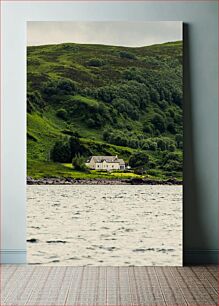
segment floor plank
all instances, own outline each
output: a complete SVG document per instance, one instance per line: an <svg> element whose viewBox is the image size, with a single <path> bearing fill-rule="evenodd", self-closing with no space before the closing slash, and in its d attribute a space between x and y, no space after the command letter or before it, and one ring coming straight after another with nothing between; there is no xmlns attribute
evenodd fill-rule
<svg viewBox="0 0 219 306"><path fill-rule="evenodd" d="M218 273L217 266L170 267L95 267L91 266L81 267L47 266L19 265L1 265L1 305L11 305L46 306L53 305L60 306L64 305L69 306L134 306L165 306L188 305L192 306L217 305L218 299Z"/></svg>

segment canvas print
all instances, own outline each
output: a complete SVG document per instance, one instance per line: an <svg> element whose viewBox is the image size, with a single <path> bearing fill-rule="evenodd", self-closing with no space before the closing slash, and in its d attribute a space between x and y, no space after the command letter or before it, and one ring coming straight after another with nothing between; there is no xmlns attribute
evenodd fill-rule
<svg viewBox="0 0 219 306"><path fill-rule="evenodd" d="M27 22L27 232L28 262L32 264L50 265L141 266L152 265L182 266L182 211L183 125L183 56L182 23L174 21L165 22L49 22Z"/></svg>

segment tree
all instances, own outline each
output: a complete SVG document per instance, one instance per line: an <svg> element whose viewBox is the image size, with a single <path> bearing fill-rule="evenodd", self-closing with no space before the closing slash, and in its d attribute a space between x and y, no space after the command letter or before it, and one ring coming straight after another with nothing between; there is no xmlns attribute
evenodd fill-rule
<svg viewBox="0 0 219 306"><path fill-rule="evenodd" d="M87 170L87 166L86 168L84 157L79 154L77 154L73 157L72 162L72 166L73 166L75 170L80 171L85 171Z"/></svg>
<svg viewBox="0 0 219 306"><path fill-rule="evenodd" d="M151 138L146 140L145 140L142 145L142 148L145 150L156 151L157 149L157 142Z"/></svg>
<svg viewBox="0 0 219 306"><path fill-rule="evenodd" d="M69 143L64 142L60 141L56 142L51 153L52 153L52 158L54 162L61 162L59 163L69 162L71 159L71 153Z"/></svg>
<svg viewBox="0 0 219 306"><path fill-rule="evenodd" d="M165 122L164 118L160 115L159 114L155 114L153 118L152 117L151 121L153 124L155 128L156 129L162 133L163 132L165 132L166 126L165 127Z"/></svg>
<svg viewBox="0 0 219 306"><path fill-rule="evenodd" d="M134 168L141 167L147 167L149 160L149 155L147 153L143 152L137 152L133 154L130 157L129 161L129 165Z"/></svg>
<svg viewBox="0 0 219 306"><path fill-rule="evenodd" d="M165 110L168 106L168 102L166 100L162 100L158 102L159 106L161 107L161 109Z"/></svg>
<svg viewBox="0 0 219 306"><path fill-rule="evenodd" d="M183 163L183 159L182 152L170 152L165 155L164 154L163 163L163 168L167 171L182 171Z"/></svg>
<svg viewBox="0 0 219 306"><path fill-rule="evenodd" d="M166 164L165 164L163 168L164 168L164 170L172 172L181 171L182 171L182 163L178 162L180 161L175 160L171 160Z"/></svg>
<svg viewBox="0 0 219 306"><path fill-rule="evenodd" d="M77 137L72 136L71 138L70 136L69 142L71 154L71 157L79 154L80 155L86 156L90 156L92 153L88 147L80 141L81 140Z"/></svg>
<svg viewBox="0 0 219 306"><path fill-rule="evenodd" d="M149 121L145 121L143 124L143 131L144 133L153 134L153 131L152 126L147 122Z"/></svg>
<svg viewBox="0 0 219 306"><path fill-rule="evenodd" d="M78 137L74 137L74 136L70 138L69 143L71 152L71 156L74 156L78 154L83 154L83 149L81 145L80 141Z"/></svg>
<svg viewBox="0 0 219 306"><path fill-rule="evenodd" d="M151 88L150 91L150 97L152 102L158 103L160 99L160 98L159 94L157 90L153 88Z"/></svg>
<svg viewBox="0 0 219 306"><path fill-rule="evenodd" d="M108 141L109 137L112 132L109 128L106 128L103 132L103 140Z"/></svg>
<svg viewBox="0 0 219 306"><path fill-rule="evenodd" d="M131 148L133 148L137 149L139 146L139 142L137 138L132 137L132 138L129 139L128 143Z"/></svg>
<svg viewBox="0 0 219 306"><path fill-rule="evenodd" d="M167 129L170 133L175 134L176 133L176 129L174 123L172 122L170 122L167 127Z"/></svg>
<svg viewBox="0 0 219 306"><path fill-rule="evenodd" d="M105 87L101 87L97 90L96 94L96 98L97 98L105 102L110 103L111 103L114 98L116 98L115 92L115 88L112 86L103 86Z"/></svg>

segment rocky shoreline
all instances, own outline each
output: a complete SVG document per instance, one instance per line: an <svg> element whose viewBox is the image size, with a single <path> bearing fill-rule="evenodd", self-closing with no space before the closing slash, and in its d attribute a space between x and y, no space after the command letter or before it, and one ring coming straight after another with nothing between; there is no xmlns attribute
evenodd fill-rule
<svg viewBox="0 0 219 306"><path fill-rule="evenodd" d="M34 179L31 177L27 177L27 185L182 185L182 181L179 181L175 179L162 180L146 179L137 178L129 179L84 179L62 178L48 178Z"/></svg>

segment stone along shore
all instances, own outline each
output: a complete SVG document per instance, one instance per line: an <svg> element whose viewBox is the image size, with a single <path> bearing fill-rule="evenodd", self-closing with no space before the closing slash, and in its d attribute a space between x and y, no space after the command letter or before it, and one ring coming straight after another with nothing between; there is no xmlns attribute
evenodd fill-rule
<svg viewBox="0 0 219 306"><path fill-rule="evenodd" d="M74 185L72 184L80 185L182 185L182 181L179 181L175 179L162 180L146 179L137 178L129 179L84 179L62 178L47 178L35 179L31 177L27 177L27 184L30 185Z"/></svg>

